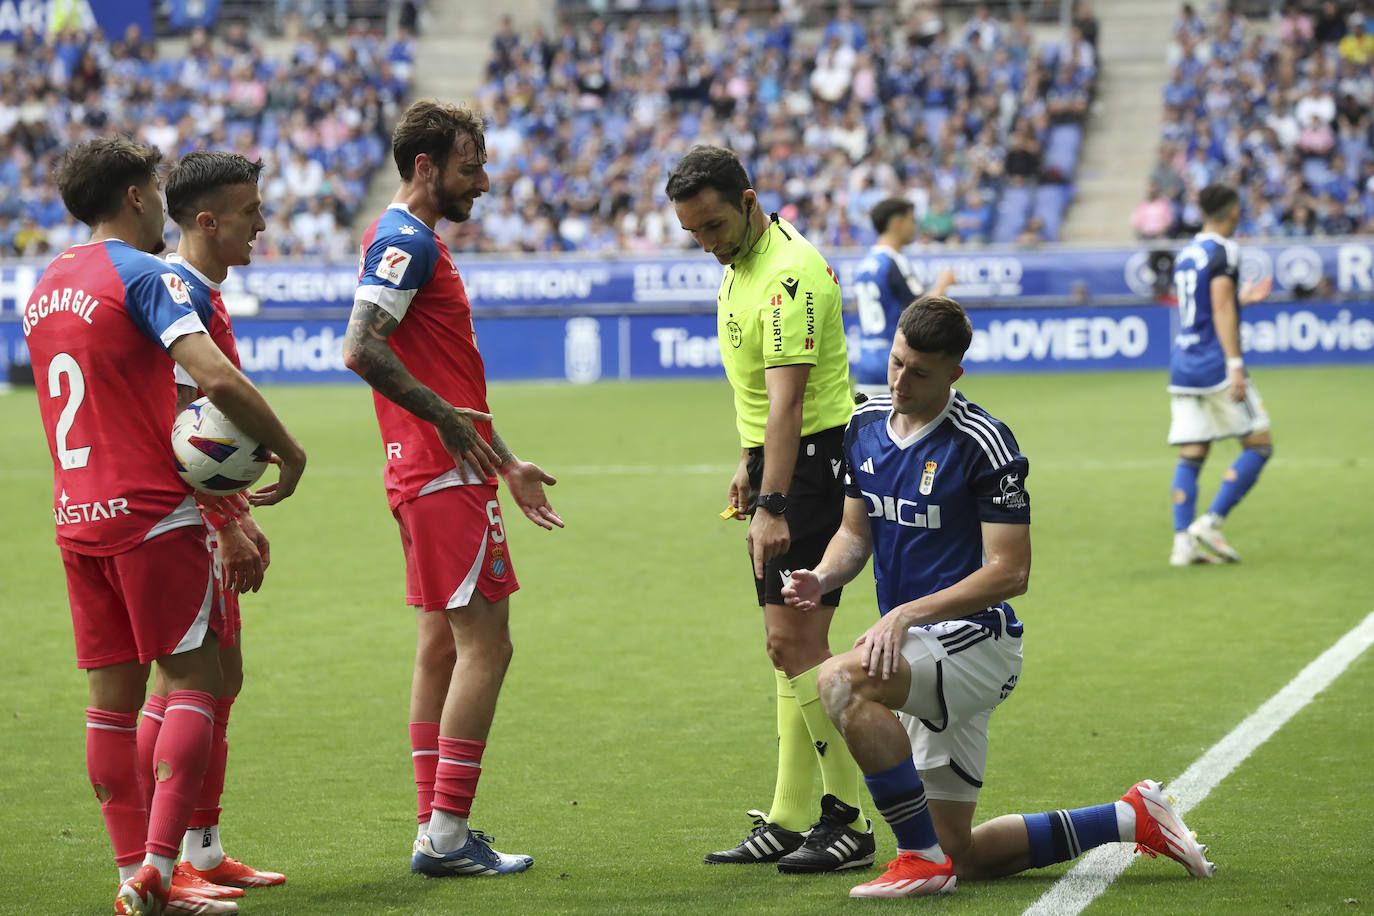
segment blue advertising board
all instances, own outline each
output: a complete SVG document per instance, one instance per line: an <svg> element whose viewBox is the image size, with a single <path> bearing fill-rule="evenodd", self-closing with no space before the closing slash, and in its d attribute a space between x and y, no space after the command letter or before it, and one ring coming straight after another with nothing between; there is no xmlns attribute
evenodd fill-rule
<svg viewBox="0 0 1374 916"><path fill-rule="evenodd" d="M714 315L707 314L635 314L477 318L476 326L489 380L594 380L722 376ZM1167 367L1177 311L1159 305L1120 307L1070 307L1039 309L977 309L970 312L975 334L964 364L971 370L1010 373L1134 369L1162 371ZM1242 312L1242 346L1251 367L1336 364L1374 365L1374 306L1324 302L1249 306ZM260 317L233 320L245 373L262 383L357 381L343 364L341 348L347 319L279 319ZM0 320L0 382L7 376L10 365L25 367L29 361L19 320ZM857 353L857 328L851 316L847 322L851 354Z"/></svg>
<svg viewBox="0 0 1374 916"><path fill-rule="evenodd" d="M723 268L696 250L654 257L596 260L563 258L517 259L460 258L460 270L473 305L512 310L609 306L647 312L665 306L713 306ZM1151 301L1154 296L1153 248L1033 250L975 249L907 252L916 278L928 288L946 267L956 274L951 296L968 301L1063 300ZM1273 277L1277 296L1315 289L1325 281L1336 294L1374 293L1374 245L1360 241L1314 245L1246 245L1242 247L1242 280ZM264 310L280 306L301 309L349 306L356 281L355 265L321 266L258 265L233 271L225 292L255 300ZM851 252L829 255L844 290L852 289L853 274L864 254Z"/></svg>
<svg viewBox="0 0 1374 916"><path fill-rule="evenodd" d="M64 23L71 22L87 29L92 24L100 26L111 37L122 37L130 24L137 24L145 37L152 37L153 31L152 0L0 0L0 42L14 42L20 39L25 28L31 28L40 36L48 32L51 18L55 13Z"/></svg>

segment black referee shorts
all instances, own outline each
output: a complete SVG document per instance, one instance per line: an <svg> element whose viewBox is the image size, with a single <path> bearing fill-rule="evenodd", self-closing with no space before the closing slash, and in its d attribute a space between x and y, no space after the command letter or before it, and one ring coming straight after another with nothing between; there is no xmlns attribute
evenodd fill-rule
<svg viewBox="0 0 1374 916"><path fill-rule="evenodd" d="M785 516L789 526L790 550L765 564L765 578L755 580L759 606L785 603L782 596L783 576L794 569L813 569L820 562L831 539L841 525L844 505L843 450L844 425L801 438L792 479L787 490L788 506ZM755 511L763 472L764 448L749 448L746 464L751 494L748 511L751 516ZM843 588L838 588L822 596L822 603L829 606L838 606Z"/></svg>

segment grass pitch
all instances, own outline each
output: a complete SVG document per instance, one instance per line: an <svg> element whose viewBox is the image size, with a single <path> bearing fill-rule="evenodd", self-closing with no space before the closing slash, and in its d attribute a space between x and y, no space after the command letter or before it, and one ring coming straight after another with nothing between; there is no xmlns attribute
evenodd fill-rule
<svg viewBox="0 0 1374 916"><path fill-rule="evenodd" d="M258 515L274 544L265 590L243 599L247 684L234 712L223 830L229 853L290 876L285 887L248 892L243 914L452 913L827 913L848 909L1014 914L1034 902L1069 866L961 888L949 899L849 902L847 888L877 873L786 878L767 868L701 866L701 854L736 843L749 828L744 809L769 806L773 779L773 687L743 548L744 525L717 519L737 453L725 382L495 386L490 397L498 427L515 450L560 477L551 497L569 528L543 533L506 505L514 565L524 588L512 600L515 654L487 755L473 820L507 849L535 855L534 869L513 879L423 881L407 871L414 813L405 706L413 646L412 613L402 606L402 555L381 487L382 452L365 388L269 388L266 393L311 454L299 495ZM1169 569L1171 451L1164 444L1168 405L1160 375L968 376L959 387L1013 428L1030 461L1035 559L1030 592L1014 604L1027 625L1025 674L996 717L979 818L1112 801L1140 777L1173 778L1374 608L1374 586L1364 573L1374 534L1366 503L1374 466L1374 373L1367 369L1263 370L1256 376L1275 426L1276 456L1226 529L1245 561L1237 566ZM108 913L115 882L109 846L83 765L85 677L74 669L66 596L49 513L51 477L33 390L0 396L0 620L6 648L0 697L0 913ZM1216 879L1196 882L1169 860L1137 860L1089 910L1103 913L1355 912L1374 904L1369 759L1374 750L1374 659L1368 653L1213 791L1188 817L1220 866ZM847 591L832 632L835 648L846 648L876 612L863 576ZM1221 443L1202 474L1204 508L1236 448ZM894 852L890 831L878 824L879 864Z"/></svg>

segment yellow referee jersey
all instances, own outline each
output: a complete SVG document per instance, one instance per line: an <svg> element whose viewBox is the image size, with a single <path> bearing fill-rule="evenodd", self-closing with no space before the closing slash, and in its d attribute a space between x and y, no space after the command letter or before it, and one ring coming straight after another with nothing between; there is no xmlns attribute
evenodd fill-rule
<svg viewBox="0 0 1374 916"><path fill-rule="evenodd" d="M719 340L724 368L733 389L740 439L744 448L763 445L768 411L765 371L768 367L802 364L812 365L805 390L801 436L846 424L854 408L848 379L849 367L842 317L841 293L837 277L824 258L790 223L775 216L754 248L725 269L717 299Z"/></svg>

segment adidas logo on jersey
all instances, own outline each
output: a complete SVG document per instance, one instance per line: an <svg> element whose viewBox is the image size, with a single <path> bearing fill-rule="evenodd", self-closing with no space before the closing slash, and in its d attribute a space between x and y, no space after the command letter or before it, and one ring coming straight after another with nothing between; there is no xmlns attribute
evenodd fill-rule
<svg viewBox="0 0 1374 916"><path fill-rule="evenodd" d="M860 469L866 473L871 474L875 474L873 459L870 457L865 459L863 463L860 465Z"/></svg>

